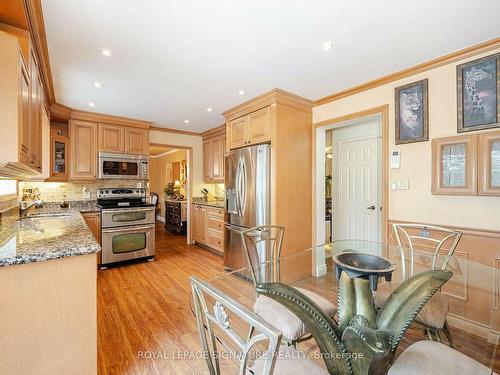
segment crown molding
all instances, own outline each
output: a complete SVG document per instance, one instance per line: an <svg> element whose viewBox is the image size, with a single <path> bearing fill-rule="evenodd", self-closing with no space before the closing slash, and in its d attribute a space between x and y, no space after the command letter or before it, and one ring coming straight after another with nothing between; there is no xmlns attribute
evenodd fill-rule
<svg viewBox="0 0 500 375"><path fill-rule="evenodd" d="M170 133L180 134L192 136L196 136L201 137L203 133L186 131L175 129L165 128L156 126L152 126L151 125L150 130L154 131L158 131Z"/></svg>
<svg viewBox="0 0 500 375"><path fill-rule="evenodd" d="M201 133L203 139L206 139L218 136L225 134L226 130L226 124L222 124L222 125L216 127L205 131Z"/></svg>
<svg viewBox="0 0 500 375"><path fill-rule="evenodd" d="M311 113L312 109L313 101L308 99L288 92L280 89L276 88L238 105L222 113L226 120L227 121L237 118L249 113L274 104L281 104Z"/></svg>
<svg viewBox="0 0 500 375"><path fill-rule="evenodd" d="M338 92L321 98L314 101L314 106L317 106L325 104L365 91L423 72L472 56L482 53L490 51L496 48L500 47L500 36L486 41L451 53L425 62L405 69L376 79Z"/></svg>
<svg viewBox="0 0 500 375"><path fill-rule="evenodd" d="M79 110L71 110L70 120L79 120L118 125L122 125L132 127L150 129L152 122L134 119L123 117L91 112Z"/></svg>
<svg viewBox="0 0 500 375"><path fill-rule="evenodd" d="M43 15L41 0L24 0L24 8L25 10L34 50L39 64L42 81L47 101L51 104L55 102L55 94L50 65L46 34Z"/></svg>

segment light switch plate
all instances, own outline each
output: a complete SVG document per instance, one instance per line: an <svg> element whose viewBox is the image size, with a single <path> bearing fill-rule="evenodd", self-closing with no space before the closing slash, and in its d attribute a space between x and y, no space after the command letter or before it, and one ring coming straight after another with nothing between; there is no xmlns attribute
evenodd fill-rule
<svg viewBox="0 0 500 375"><path fill-rule="evenodd" d="M398 181L398 189L401 190L408 190L409 188L409 178L407 177L405 178L403 178Z"/></svg>

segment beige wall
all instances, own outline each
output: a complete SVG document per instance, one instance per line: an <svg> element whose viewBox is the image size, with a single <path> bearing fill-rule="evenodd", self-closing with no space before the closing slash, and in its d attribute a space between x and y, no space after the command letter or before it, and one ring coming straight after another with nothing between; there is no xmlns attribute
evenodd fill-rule
<svg viewBox="0 0 500 375"><path fill-rule="evenodd" d="M382 105L389 104L389 151L395 148L401 149L401 168L389 170L390 180L409 177L410 183L409 190L389 191L389 219L413 221L490 230L499 230L500 216L500 199L496 197L439 196L431 194L431 139L436 138L457 135L456 66L467 61L500 52L499 48L492 51L446 65L403 79L328 103L313 108L313 122L318 122ZM395 125L394 88L415 81L428 78L429 100L429 141L404 145L395 145Z"/></svg>
<svg viewBox="0 0 500 375"><path fill-rule="evenodd" d="M205 187L213 194L215 194L215 184L205 184L203 180L203 144L202 137L193 135L183 134L161 131L152 130L150 133L150 143L167 145L180 147L179 146L192 148L192 168L193 196L201 196L201 189Z"/></svg>
<svg viewBox="0 0 500 375"><path fill-rule="evenodd" d="M150 174L149 187L151 192L155 192L159 197L160 211L160 215L163 219L165 216L165 195L163 191L169 181L170 182L166 172L167 168L167 163L179 162L183 160L187 160L187 151L183 150L179 150L160 157L150 157ZM181 193L187 199L187 193L181 188Z"/></svg>

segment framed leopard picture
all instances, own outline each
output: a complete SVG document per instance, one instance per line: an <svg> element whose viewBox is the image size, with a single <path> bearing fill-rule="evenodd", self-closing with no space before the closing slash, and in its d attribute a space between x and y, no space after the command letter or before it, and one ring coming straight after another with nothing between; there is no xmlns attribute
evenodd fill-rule
<svg viewBox="0 0 500 375"><path fill-rule="evenodd" d="M396 111L395 116L396 123L395 136L395 144L401 144L428 141L428 80L426 79L395 88L395 107Z"/></svg>
<svg viewBox="0 0 500 375"><path fill-rule="evenodd" d="M465 63L457 66L457 132L465 132L493 128L500 127L499 115L500 101L500 53L489 56Z"/></svg>

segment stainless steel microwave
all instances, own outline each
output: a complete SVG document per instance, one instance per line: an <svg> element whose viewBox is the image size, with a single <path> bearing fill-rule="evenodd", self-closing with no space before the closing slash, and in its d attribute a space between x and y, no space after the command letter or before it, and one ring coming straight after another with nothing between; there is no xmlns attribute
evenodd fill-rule
<svg viewBox="0 0 500 375"><path fill-rule="evenodd" d="M149 179L149 175L148 156L108 153L100 152L98 156L98 179L130 179L145 180Z"/></svg>

